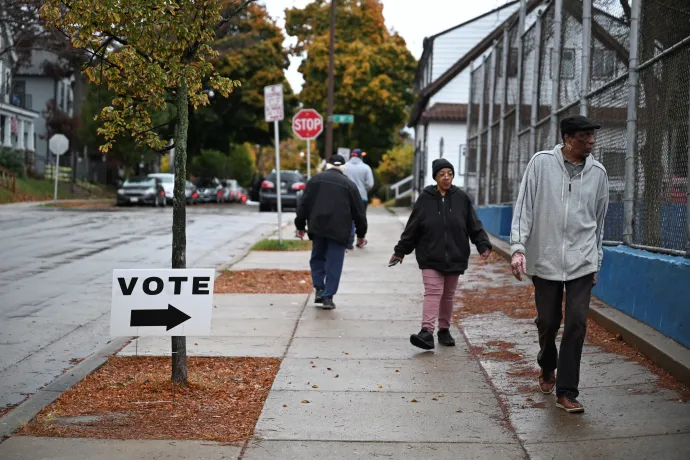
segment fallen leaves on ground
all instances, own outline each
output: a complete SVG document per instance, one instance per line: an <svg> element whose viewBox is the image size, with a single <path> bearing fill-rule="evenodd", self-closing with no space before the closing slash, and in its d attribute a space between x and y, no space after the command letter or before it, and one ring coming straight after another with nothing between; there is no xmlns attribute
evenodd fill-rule
<svg viewBox="0 0 690 460"><path fill-rule="evenodd" d="M151 439L202 440L222 442L233 442L249 439L280 365L280 360L272 358L210 358L192 357L188 359L188 387L175 386L174 392L170 381L171 365L169 357L112 357L106 364L63 394L52 404L43 409L34 420L19 431L18 435L123 439ZM79 423L60 423L60 417L96 416L97 420Z"/></svg>
<svg viewBox="0 0 690 460"><path fill-rule="evenodd" d="M62 202L58 201L56 204L51 203L46 206L56 208L79 209L87 208L92 209L109 209L117 207L114 201L98 201L84 200L82 201L66 201Z"/></svg>
<svg viewBox="0 0 690 460"><path fill-rule="evenodd" d="M534 284L518 284L514 283L509 263L501 256L493 252L486 262L476 255L471 257L470 268L463 277L465 282L461 283L455 300L460 308L455 310L454 320L462 328L462 318L499 312L516 319L534 319L537 315L534 299ZM672 390L680 394L682 403L690 401L690 388L680 382L616 334L609 332L589 318L585 346L596 346L607 352L626 357L630 360L644 366L658 377L657 387ZM519 393L532 393L537 391L536 380L539 374L535 357L531 363L527 363L520 354L511 352L505 341L488 342L483 346L471 347L478 357L498 361L513 361L507 376L515 379ZM484 346L499 347L498 351L486 350ZM592 297L592 305L602 304L598 299ZM536 382L532 385L520 384L528 380ZM537 333L535 325L533 332L536 339Z"/></svg>
<svg viewBox="0 0 690 460"><path fill-rule="evenodd" d="M311 275L309 271L297 270L287 270L257 269L254 270L224 271L215 281L215 285L214 292L218 294L231 294L235 293L258 294L308 294L312 292Z"/></svg>

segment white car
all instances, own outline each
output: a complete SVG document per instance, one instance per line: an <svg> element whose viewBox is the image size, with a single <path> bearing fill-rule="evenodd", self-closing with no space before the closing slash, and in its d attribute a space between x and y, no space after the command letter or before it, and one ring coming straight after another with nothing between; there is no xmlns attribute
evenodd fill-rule
<svg viewBox="0 0 690 460"><path fill-rule="evenodd" d="M174 193L174 174L164 173L154 173L147 176L152 177L160 179L166 195L166 200L168 204L172 204Z"/></svg>

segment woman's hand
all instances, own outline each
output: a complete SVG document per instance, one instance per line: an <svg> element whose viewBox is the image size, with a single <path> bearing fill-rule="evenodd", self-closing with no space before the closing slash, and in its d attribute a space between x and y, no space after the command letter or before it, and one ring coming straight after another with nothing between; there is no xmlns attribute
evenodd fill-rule
<svg viewBox="0 0 690 460"><path fill-rule="evenodd" d="M389 267L391 267L397 265L398 263L402 264L404 258L393 255L390 260L389 263Z"/></svg>
<svg viewBox="0 0 690 460"><path fill-rule="evenodd" d="M489 249L485 251L481 254L481 257L485 260L487 260L489 257L492 251Z"/></svg>

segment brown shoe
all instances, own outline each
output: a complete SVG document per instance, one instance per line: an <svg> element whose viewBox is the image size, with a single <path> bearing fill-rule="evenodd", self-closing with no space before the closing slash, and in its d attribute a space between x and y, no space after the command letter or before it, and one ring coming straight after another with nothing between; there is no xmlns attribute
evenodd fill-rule
<svg viewBox="0 0 690 460"><path fill-rule="evenodd" d="M558 397L556 405L559 408L563 409L569 413L579 413L584 412L584 406L580 403L574 398L569 397L565 396L560 396L562 397Z"/></svg>
<svg viewBox="0 0 690 460"><path fill-rule="evenodd" d="M554 391L556 384L556 376L554 371L546 372L542 370L542 374L539 377L538 381L540 389L543 394L550 394Z"/></svg>

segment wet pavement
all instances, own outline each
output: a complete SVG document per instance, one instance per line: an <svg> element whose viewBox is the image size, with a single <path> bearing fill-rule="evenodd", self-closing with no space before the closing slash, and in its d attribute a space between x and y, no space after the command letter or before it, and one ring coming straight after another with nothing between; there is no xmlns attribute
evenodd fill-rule
<svg viewBox="0 0 690 460"><path fill-rule="evenodd" d="M41 459L87 458L96 452L106 458L148 459L154 450L160 458L324 459L397 458L422 459L645 459L649 458L690 459L690 406L674 391L661 386L658 377L646 367L625 356L587 342L582 362L581 399L586 408L585 414L568 414L555 407L555 395L543 395L537 390L535 357L538 350L531 300L511 296L529 285L512 280L507 262L496 258L485 264L475 256L457 291L453 332L458 346L425 352L411 346L408 334L419 331L423 293L422 278L412 255L392 270L386 264L405 221L373 207L369 212L371 242L365 249L348 252L334 311L315 309L312 295L246 294L215 295L211 337L188 340L190 356L270 356L284 358L251 439L243 444L143 441L77 440L13 437L0 445L0 457ZM309 253L253 252L232 269L269 268L307 270ZM127 346L119 355L167 354L167 341L149 338ZM494 303L499 301L511 306L505 309Z"/></svg>
<svg viewBox="0 0 690 460"><path fill-rule="evenodd" d="M23 204L0 206L0 323L0 409L19 403L108 342L112 270L118 268L164 268L170 266L172 209L132 208L94 211L55 209ZM261 237L277 228L277 216L272 213L259 213L257 207L236 205L188 207L187 267L211 268L226 264ZM286 212L285 220L295 216Z"/></svg>

